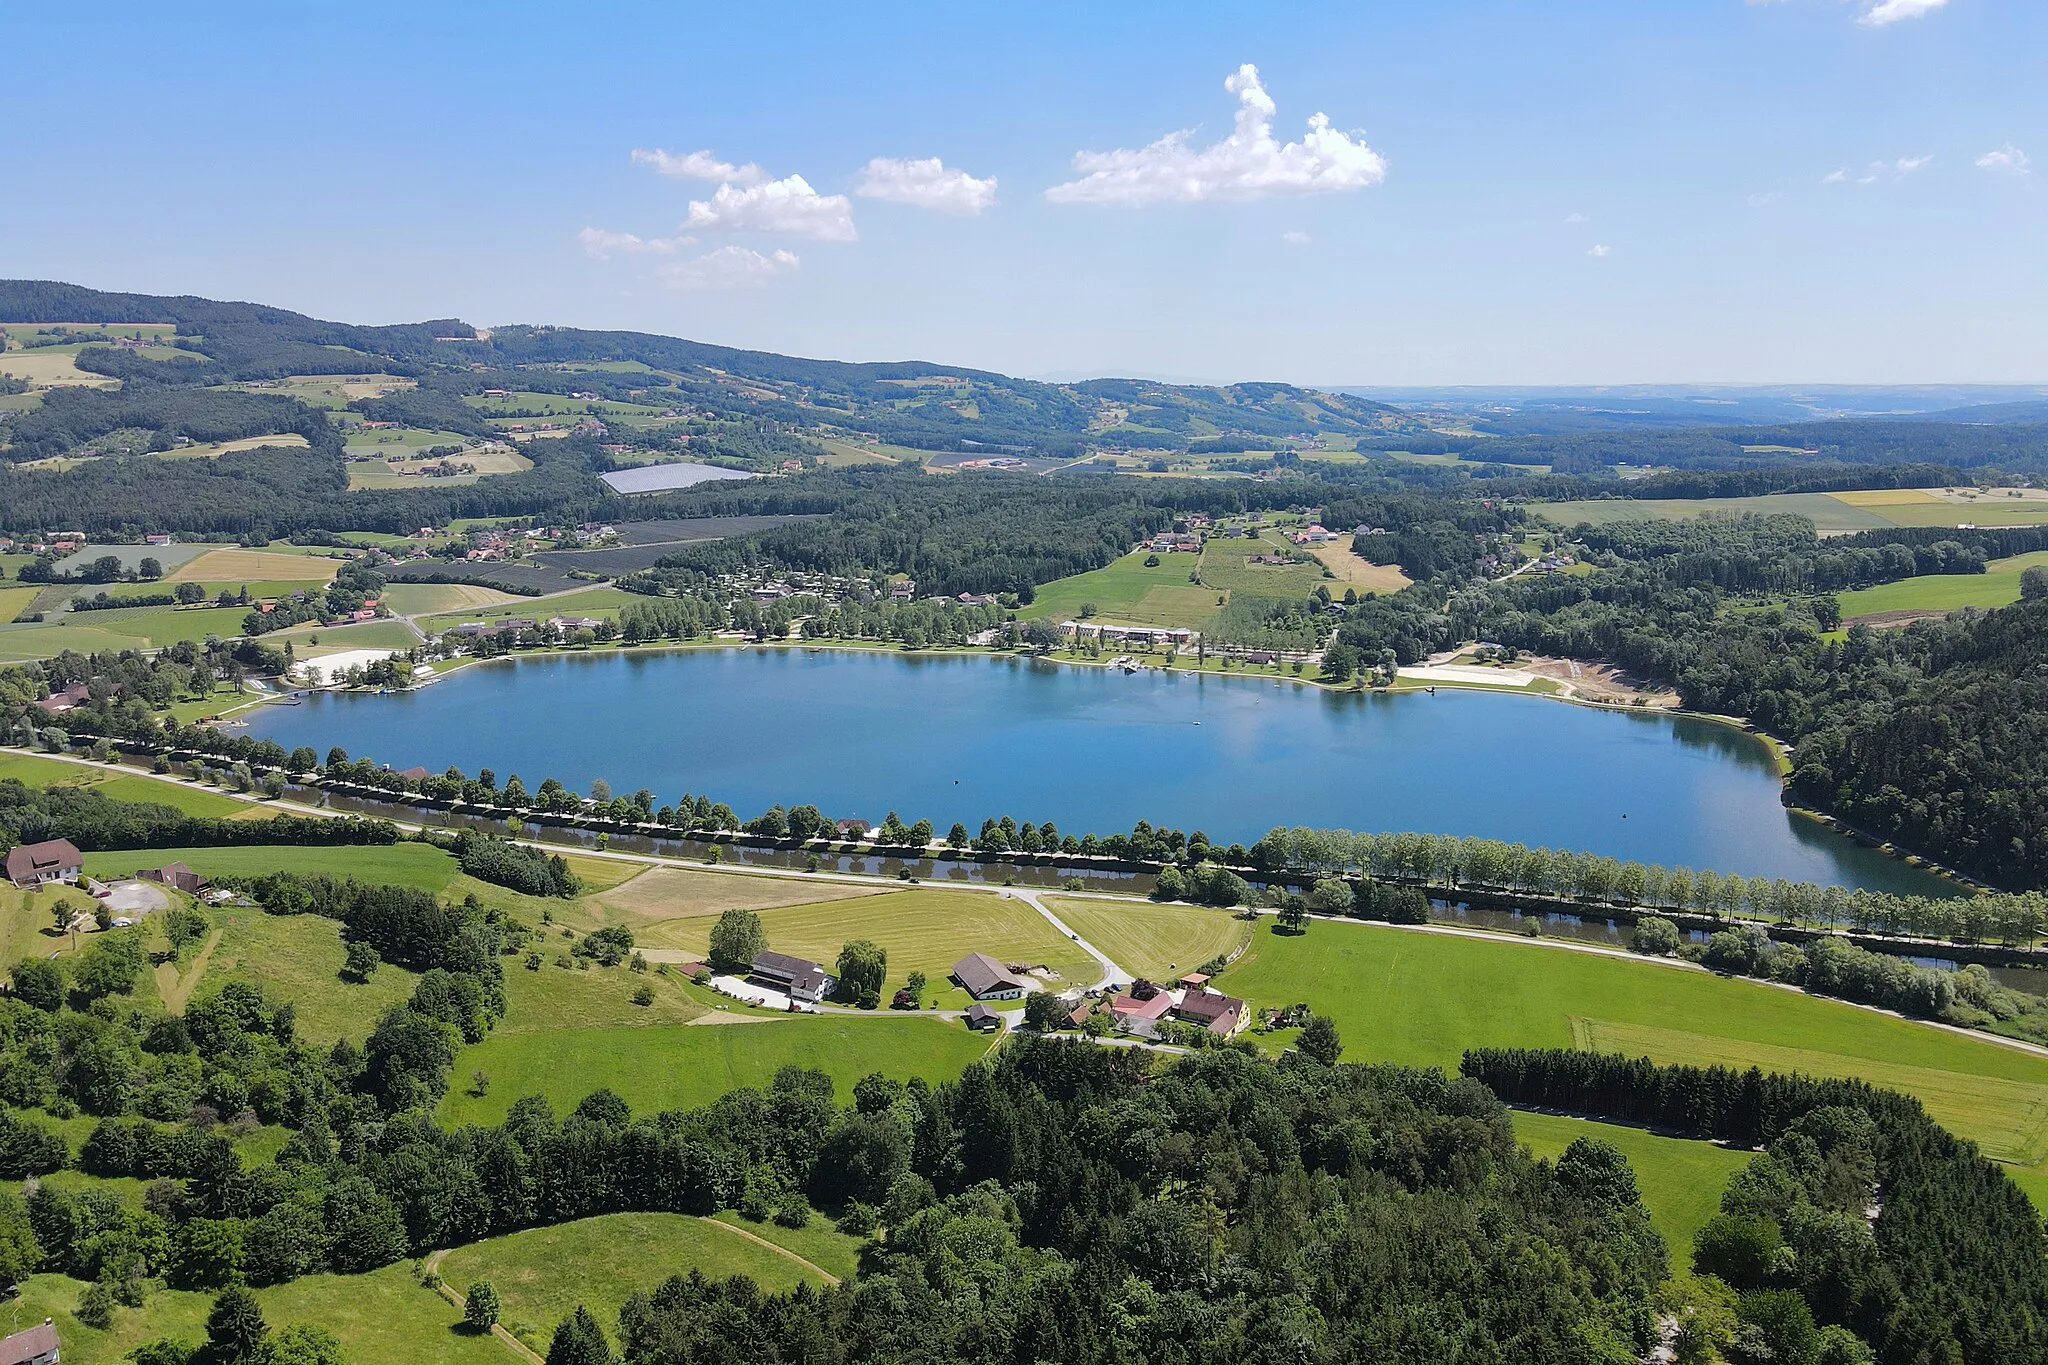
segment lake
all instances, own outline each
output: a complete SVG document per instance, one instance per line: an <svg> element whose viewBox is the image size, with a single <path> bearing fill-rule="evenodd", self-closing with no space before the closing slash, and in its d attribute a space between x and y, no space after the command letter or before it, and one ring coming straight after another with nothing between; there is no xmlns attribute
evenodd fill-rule
<svg viewBox="0 0 2048 1365"><path fill-rule="evenodd" d="M530 791L550 775L581 791L601 777L620 793L648 787L663 804L687 791L711 796L749 818L772 804L815 803L832 817L930 819L938 829L1007 814L1076 833L1126 831L1140 818L1247 844L1278 823L1476 835L1652 862L1895 891L1939 892L1940 881L1783 808L1772 757L1758 740L1726 725L1684 717L1590 709L1535 697L1446 689L1433 694L1332 693L1287 682L1148 670L1135 674L1006 658L787 648L730 648L533 656L470 666L438 683L407 694L316 694L299 706L266 706L249 714L251 734L322 752L332 745L395 767L493 769L501 782L516 772Z"/></svg>

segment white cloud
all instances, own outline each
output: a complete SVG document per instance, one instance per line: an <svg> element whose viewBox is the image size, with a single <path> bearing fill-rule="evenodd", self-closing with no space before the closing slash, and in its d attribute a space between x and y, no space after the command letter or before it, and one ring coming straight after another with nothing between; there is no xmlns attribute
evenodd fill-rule
<svg viewBox="0 0 2048 1365"><path fill-rule="evenodd" d="M2030 159L2025 152L2009 142L1999 148L1986 153L1975 160L1974 165L1981 169L2023 176L2030 173Z"/></svg>
<svg viewBox="0 0 2048 1365"><path fill-rule="evenodd" d="M1312 240L1309 234L1303 231L1291 230L1281 233L1281 240L1286 244L1298 246L1307 244Z"/></svg>
<svg viewBox="0 0 2048 1365"><path fill-rule="evenodd" d="M1224 81L1225 87L1240 103L1231 135L1202 149L1189 147L1190 129L1174 132L1143 148L1076 153L1073 165L1080 178L1047 189L1044 197L1056 203L1099 203L1131 206L1154 203L1254 199L1278 195L1357 190L1384 180L1387 162L1361 139L1333 128L1324 113L1313 114L1300 141L1282 144L1272 137L1272 119L1276 106L1260 82L1255 66L1246 63Z"/></svg>
<svg viewBox="0 0 2048 1365"><path fill-rule="evenodd" d="M1870 185L1883 180L1901 179L1925 168L1934 159L1931 154L1914 157L1903 157L1891 161L1877 160L1870 162L1862 172L1855 175L1855 184ZM1835 185L1847 183L1852 175L1845 167L1825 174L1820 181L1823 185Z"/></svg>
<svg viewBox="0 0 2048 1365"><path fill-rule="evenodd" d="M700 150L678 155L658 149L635 149L631 155L634 163L650 165L665 175L746 186L757 184L768 178L766 172L756 164L735 165L719 160L708 150Z"/></svg>
<svg viewBox="0 0 2048 1365"><path fill-rule="evenodd" d="M1783 197L1780 192L1768 192L1754 193L1748 196L1748 204L1755 209L1769 206L1779 201Z"/></svg>
<svg viewBox="0 0 2048 1365"><path fill-rule="evenodd" d="M750 231L808 237L826 241L853 241L857 236L850 210L850 201L846 195L819 195L801 175L743 186L732 183L720 184L709 201L691 200L685 226L692 229L719 231Z"/></svg>
<svg viewBox="0 0 2048 1365"><path fill-rule="evenodd" d="M685 290L719 289L762 285L798 269L801 260L793 253L781 248L767 255L737 245L728 245L689 260L667 263L657 269L657 277L669 287Z"/></svg>
<svg viewBox="0 0 2048 1365"><path fill-rule="evenodd" d="M977 215L993 203L998 182L994 177L976 178L963 170L946 168L940 158L908 159L877 157L867 163L853 189L856 195L959 215Z"/></svg>
<svg viewBox="0 0 2048 1365"><path fill-rule="evenodd" d="M1564 222L1569 225L1578 225L1587 223L1590 219L1583 213L1575 212L1565 217Z"/></svg>
<svg viewBox="0 0 2048 1365"><path fill-rule="evenodd" d="M1822 176L1820 184L1828 185L1845 183L1848 178L1847 168L1839 168Z"/></svg>
<svg viewBox="0 0 2048 1365"><path fill-rule="evenodd" d="M1612 247L1606 244L1595 244L1586 253L1590 258L1603 259L1611 255Z"/></svg>
<svg viewBox="0 0 2048 1365"><path fill-rule="evenodd" d="M1858 22L1867 26L1883 26L1903 20L1920 17L1943 7L1948 0L1865 0L1865 7L1858 17Z"/></svg>
<svg viewBox="0 0 2048 1365"><path fill-rule="evenodd" d="M692 244L694 239L686 236L644 239L634 234L615 232L595 227L585 227L577 237L587 254L596 259L607 259L616 254L670 254L681 246Z"/></svg>

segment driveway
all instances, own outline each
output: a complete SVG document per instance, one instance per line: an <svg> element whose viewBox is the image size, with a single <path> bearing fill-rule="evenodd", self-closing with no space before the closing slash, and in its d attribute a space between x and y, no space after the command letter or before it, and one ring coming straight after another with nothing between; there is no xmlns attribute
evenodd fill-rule
<svg viewBox="0 0 2048 1365"><path fill-rule="evenodd" d="M169 905L169 899L161 887L147 880L130 879L107 884L107 895L98 899L113 915L137 919Z"/></svg>

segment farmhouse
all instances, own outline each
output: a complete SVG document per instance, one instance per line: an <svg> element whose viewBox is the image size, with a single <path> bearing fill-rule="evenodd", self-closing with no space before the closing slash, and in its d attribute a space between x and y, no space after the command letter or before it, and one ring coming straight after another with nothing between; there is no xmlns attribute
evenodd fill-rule
<svg viewBox="0 0 2048 1365"><path fill-rule="evenodd" d="M157 882L188 894L196 894L204 890L207 885L206 879L195 872L182 862L174 862L157 868L145 869L138 872L139 877Z"/></svg>
<svg viewBox="0 0 2048 1365"><path fill-rule="evenodd" d="M59 1344L53 1321L46 1318L43 1323L0 1339L0 1365L57 1365L59 1357Z"/></svg>
<svg viewBox="0 0 2048 1365"><path fill-rule="evenodd" d="M828 994L835 982L821 964L773 951L763 951L752 960L749 978L750 982L786 992L791 998L815 1003Z"/></svg>
<svg viewBox="0 0 2048 1365"><path fill-rule="evenodd" d="M82 871L82 854L69 840L59 839L17 846L7 854L5 866L7 877L18 887L32 887L51 882L74 883Z"/></svg>
<svg viewBox="0 0 2048 1365"><path fill-rule="evenodd" d="M36 702L36 706L47 714L54 715L63 714L89 700L89 687L86 682L80 681L73 683L61 690L52 693Z"/></svg>
<svg viewBox="0 0 2048 1365"><path fill-rule="evenodd" d="M1027 983L1007 970L1003 964L983 953L973 952L952 965L952 977L978 1001L993 999L1018 999L1025 993Z"/></svg>
<svg viewBox="0 0 2048 1365"><path fill-rule="evenodd" d="M1247 1020L1247 1012L1243 1000L1204 987L1185 991L1174 1011L1175 1016L1183 1022L1197 1025L1220 1037L1229 1038L1243 1027Z"/></svg>
<svg viewBox="0 0 2048 1365"><path fill-rule="evenodd" d="M1113 1022L1121 1031L1147 1037L1156 1036L1159 1022L1173 1007L1171 994L1147 982L1134 982L1129 990L1112 998L1109 1003Z"/></svg>

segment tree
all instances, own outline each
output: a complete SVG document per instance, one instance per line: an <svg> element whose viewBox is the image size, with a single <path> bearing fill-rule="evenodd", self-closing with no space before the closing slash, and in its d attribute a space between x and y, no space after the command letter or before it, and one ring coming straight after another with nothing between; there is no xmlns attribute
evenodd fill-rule
<svg viewBox="0 0 2048 1365"><path fill-rule="evenodd" d="M61 1008L64 1000L65 982L62 969L55 961L31 957L16 964L12 970L13 989L17 997L33 1007L53 1014Z"/></svg>
<svg viewBox="0 0 2048 1365"><path fill-rule="evenodd" d="M1156 880L1153 895L1154 899L1167 901L1184 899L1188 893L1187 880L1178 868L1169 865L1161 870Z"/></svg>
<svg viewBox="0 0 2048 1365"><path fill-rule="evenodd" d="M1324 878L1315 883L1308 897L1308 905L1311 910L1324 914L1340 914L1351 908L1353 901L1353 892L1348 884L1337 878Z"/></svg>
<svg viewBox="0 0 2048 1365"><path fill-rule="evenodd" d="M485 1279L470 1285L465 1294L464 1320L466 1325L480 1333L488 1331L498 1320L501 1309L500 1297L494 1286Z"/></svg>
<svg viewBox="0 0 2048 1365"><path fill-rule="evenodd" d="M1070 1027L1072 1023L1071 1013L1057 995L1036 990L1027 996L1025 1002L1025 1023L1028 1028L1043 1032L1054 1031Z"/></svg>
<svg viewBox="0 0 2048 1365"><path fill-rule="evenodd" d="M42 1261L44 1252L37 1238L28 1213L21 1200L10 1190L0 1190L0 1292L11 1292L16 1284L36 1270Z"/></svg>
<svg viewBox="0 0 2048 1365"><path fill-rule="evenodd" d="M1334 1023L1328 1016L1319 1014L1312 1017L1297 1042L1297 1047L1301 1053L1325 1065L1335 1065L1343 1049L1339 1033Z"/></svg>
<svg viewBox="0 0 2048 1365"><path fill-rule="evenodd" d="M87 1287L81 1296L74 1313L79 1322L95 1330L104 1331L112 1325L114 1315L115 1301L111 1287L106 1282L95 1282Z"/></svg>
<svg viewBox="0 0 2048 1365"><path fill-rule="evenodd" d="M767 946L766 935L759 915L749 910L733 907L722 914L710 934L709 949L713 965L728 969L748 966Z"/></svg>
<svg viewBox="0 0 2048 1365"><path fill-rule="evenodd" d="M587 1308L579 1304L572 1314L557 1326L545 1358L546 1365L613 1365L613 1357L605 1337L597 1321Z"/></svg>
<svg viewBox="0 0 2048 1365"><path fill-rule="evenodd" d="M1307 904L1298 896L1288 896L1283 902L1278 912L1278 922L1280 927L1289 933L1298 934L1305 932L1308 920Z"/></svg>
<svg viewBox="0 0 2048 1365"><path fill-rule="evenodd" d="M218 1295L208 1316L206 1357L210 1365L254 1365L264 1359L268 1328L256 1298L247 1288L233 1284Z"/></svg>
<svg viewBox="0 0 2048 1365"><path fill-rule="evenodd" d="M874 1008L879 1002L879 994L886 976L887 955L884 950L869 940L859 939L844 944L837 958L837 992L840 998L854 1001L863 1008Z"/></svg>
<svg viewBox="0 0 2048 1365"><path fill-rule="evenodd" d="M358 983L366 983L381 963L381 957L374 945L362 940L351 940L346 944L344 965L341 974L344 979Z"/></svg>
<svg viewBox="0 0 2048 1365"><path fill-rule="evenodd" d="M160 560L154 557L142 557L139 562L137 572L138 578L147 581L155 581L163 578L164 570Z"/></svg>
<svg viewBox="0 0 2048 1365"><path fill-rule="evenodd" d="M1681 942L1679 931L1672 921L1656 916L1646 916L1638 921L1631 936L1631 946L1634 951L1647 955L1666 956L1676 952Z"/></svg>
<svg viewBox="0 0 2048 1365"><path fill-rule="evenodd" d="M2023 570L2020 576L2020 590L2022 599L2029 601L2048 598L2048 566L2035 565Z"/></svg>

